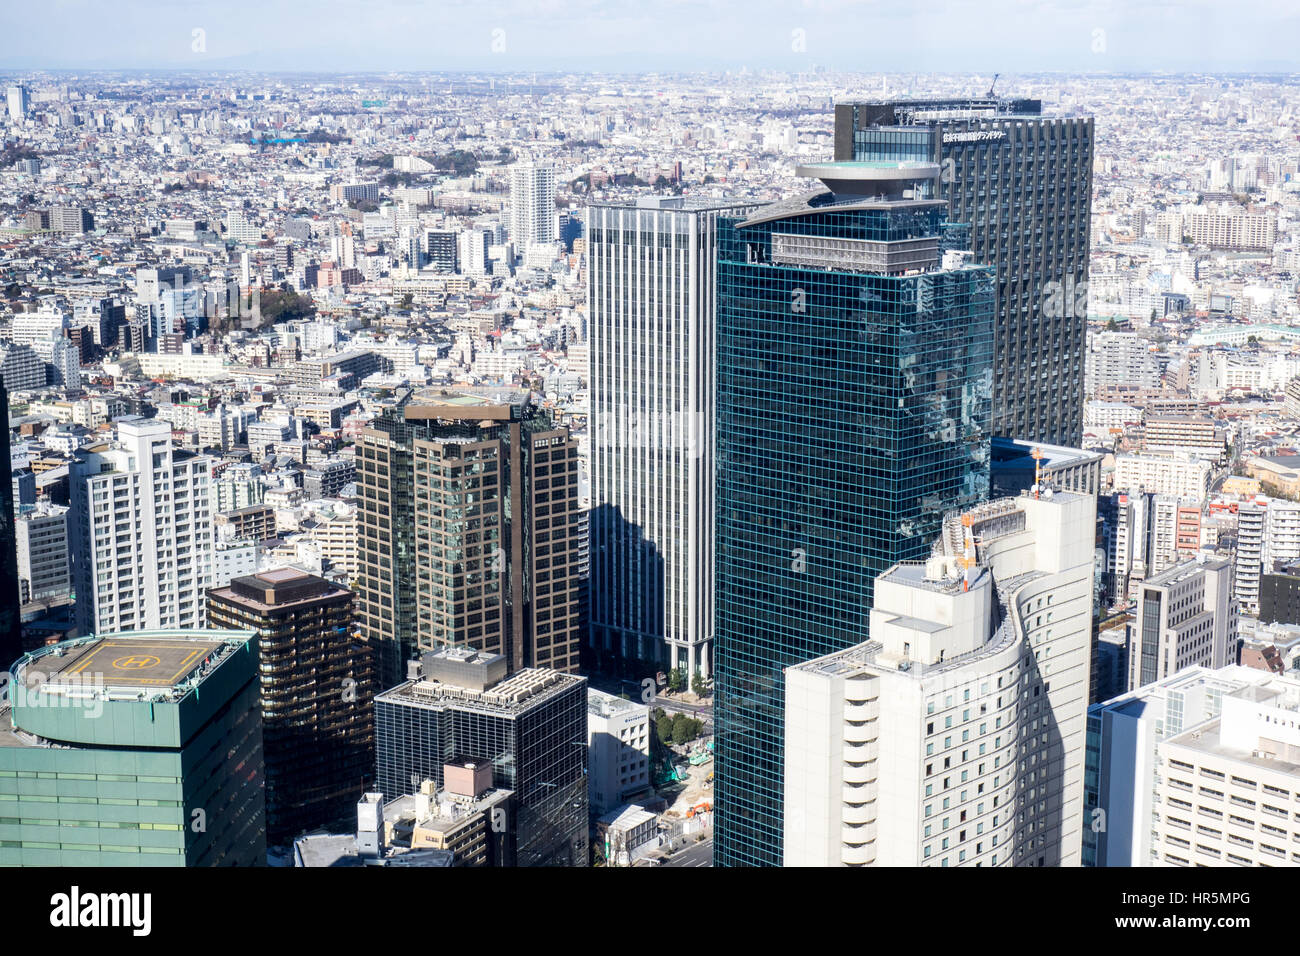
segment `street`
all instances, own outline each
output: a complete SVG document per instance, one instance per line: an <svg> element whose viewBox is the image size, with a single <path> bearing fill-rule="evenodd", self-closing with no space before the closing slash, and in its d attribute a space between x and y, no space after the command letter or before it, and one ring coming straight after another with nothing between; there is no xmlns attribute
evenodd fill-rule
<svg viewBox="0 0 1300 956"><path fill-rule="evenodd" d="M701 842L690 842L687 847L676 852L661 865L668 867L710 867L712 863L712 839Z"/></svg>

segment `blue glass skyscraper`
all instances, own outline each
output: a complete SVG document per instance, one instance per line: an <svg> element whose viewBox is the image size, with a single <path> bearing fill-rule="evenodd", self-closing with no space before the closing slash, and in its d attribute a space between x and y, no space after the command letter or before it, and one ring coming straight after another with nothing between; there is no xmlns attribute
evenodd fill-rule
<svg viewBox="0 0 1300 956"><path fill-rule="evenodd" d="M823 180L828 190L719 221L716 435L715 863L719 865L781 865L782 833L784 668L865 641L874 577L898 561L925 557L946 513L988 496L993 323L993 269L967 262L965 229L948 223L948 203L934 198L940 166L916 162L840 162L800 170Z"/></svg>

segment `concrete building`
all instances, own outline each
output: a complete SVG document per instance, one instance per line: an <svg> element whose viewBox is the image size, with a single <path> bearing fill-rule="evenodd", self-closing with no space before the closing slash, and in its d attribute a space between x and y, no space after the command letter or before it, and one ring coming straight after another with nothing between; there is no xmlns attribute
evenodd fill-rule
<svg viewBox="0 0 1300 956"><path fill-rule="evenodd" d="M658 846L658 817L641 806L629 805L613 809L598 819L596 830L603 849L603 855L608 864L620 866L630 865L651 849Z"/></svg>
<svg viewBox="0 0 1300 956"><path fill-rule="evenodd" d="M1100 493L1102 454L1081 449L1024 441L1013 438L994 436L991 441L990 496L995 497L1010 496L1031 488L1037 480L1059 491L1071 491L1094 496Z"/></svg>
<svg viewBox="0 0 1300 956"><path fill-rule="evenodd" d="M1228 449L1226 438L1222 428L1209 416L1149 416L1146 420L1144 434L1144 451L1153 454L1186 454L1207 459L1217 463L1226 460Z"/></svg>
<svg viewBox="0 0 1300 956"><path fill-rule="evenodd" d="M22 632L20 590L16 552L14 520L17 510L30 493L34 500L35 480L30 470L22 469L15 473L11 456L8 393L4 383L0 380L0 419L5 425L0 431L0 668L6 668L22 652Z"/></svg>
<svg viewBox="0 0 1300 956"><path fill-rule="evenodd" d="M1238 607L1232 595L1233 565L1229 560L1218 558L1185 562L1143 581L1137 607L1137 615L1130 632L1128 689L1133 690L1172 675L1189 667L1200 666L1216 669L1236 661Z"/></svg>
<svg viewBox="0 0 1300 956"><path fill-rule="evenodd" d="M930 561L896 565L877 579L869 642L786 670L784 865L807 866L1059 866L1078 865L1083 813L1084 733L1089 694L1095 498L1077 493L999 499L948 519Z"/></svg>
<svg viewBox="0 0 1300 956"><path fill-rule="evenodd" d="M1260 580L1264 564L1268 508L1266 503L1246 503L1237 508L1237 545L1235 555L1234 595L1243 613L1257 616L1260 609Z"/></svg>
<svg viewBox="0 0 1300 956"><path fill-rule="evenodd" d="M1222 715L1225 699L1249 687L1274 685L1300 687L1294 680L1237 664L1217 669L1191 667L1113 699L1091 706L1088 715L1085 815L1082 862L1084 866L1123 867L1153 866L1162 864L1157 822L1168 811L1181 820L1197 798L1189 791L1169 794L1174 802L1158 797L1168 775L1176 770L1159 749L1165 741L1191 731ZM1196 782L1208 810L1196 824L1223 831L1228 809L1237 822L1250 817L1224 805L1222 790L1208 779ZM1220 790L1220 798L1212 799L1214 789ZM1177 838L1189 838L1184 830Z"/></svg>
<svg viewBox="0 0 1300 956"><path fill-rule="evenodd" d="M1135 332L1101 331L1088 330L1085 387L1088 395L1096 395L1100 388L1117 385L1135 385L1142 388L1158 388L1160 384L1160 370L1152 355L1150 344Z"/></svg>
<svg viewBox="0 0 1300 956"><path fill-rule="evenodd" d="M1115 456L1114 488L1118 491L1145 492L1188 498L1202 499L1207 496L1213 473L1213 464L1201 458L1185 456L1123 455Z"/></svg>
<svg viewBox="0 0 1300 956"><path fill-rule="evenodd" d="M648 706L588 688L588 783L590 806L594 812L603 814L646 792L650 786L650 752L652 728Z"/></svg>
<svg viewBox="0 0 1300 956"><path fill-rule="evenodd" d="M68 507L43 500L34 506L21 507L14 523L19 583L19 598L22 603L63 598L71 595L71 578L69 558Z"/></svg>
<svg viewBox="0 0 1300 956"><path fill-rule="evenodd" d="M6 100L7 104L7 110L10 121L14 123L22 123L30 108L30 92L28 88L19 84L8 87Z"/></svg>
<svg viewBox="0 0 1300 956"><path fill-rule="evenodd" d="M16 664L7 700L0 704L0 801L5 809L0 821L0 866L148 867L185 866L259 866L265 864L261 715L258 709L257 654L248 631L151 630L75 639L28 653Z"/></svg>
<svg viewBox="0 0 1300 956"><path fill-rule="evenodd" d="M1300 682L1272 676L1266 683L1250 683L1221 697L1221 714L1157 743L1156 756L1160 769L1154 787L1158 808L1152 815L1152 855L1159 866L1293 866L1300 863L1300 822L1293 810L1300 788Z"/></svg>
<svg viewBox="0 0 1300 956"><path fill-rule="evenodd" d="M169 424L133 416L117 421L117 441L84 447L68 470L73 514L73 579L77 597L77 623L82 634L104 634L144 628L202 628L206 618L205 592L210 585L214 533L210 507L211 459L173 448Z"/></svg>
<svg viewBox="0 0 1300 956"><path fill-rule="evenodd" d="M29 344L11 344L6 346L0 346L0 381L8 391L16 391L43 388L47 382L47 371L43 360Z"/></svg>

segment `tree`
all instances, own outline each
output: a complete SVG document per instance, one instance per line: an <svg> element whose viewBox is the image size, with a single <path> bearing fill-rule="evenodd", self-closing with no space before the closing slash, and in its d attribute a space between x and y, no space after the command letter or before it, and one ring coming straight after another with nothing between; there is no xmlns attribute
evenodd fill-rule
<svg viewBox="0 0 1300 956"><path fill-rule="evenodd" d="M671 743L673 739L674 729L674 724L673 719L665 714L661 714L656 721L656 734L660 742L665 745Z"/></svg>
<svg viewBox="0 0 1300 956"><path fill-rule="evenodd" d="M679 713L674 717L672 727L672 740L674 744L681 745L693 739L686 715Z"/></svg>
<svg viewBox="0 0 1300 956"><path fill-rule="evenodd" d="M668 675L668 684L670 692L679 692L683 687L685 683L683 674L680 667L671 669Z"/></svg>
<svg viewBox="0 0 1300 956"><path fill-rule="evenodd" d="M1118 329L1118 325L1113 317L1108 320L1106 327L1106 331L1115 331Z"/></svg>
<svg viewBox="0 0 1300 956"><path fill-rule="evenodd" d="M697 671L692 678L691 685L692 691L698 696L703 696L707 691L707 686L705 681L701 674Z"/></svg>

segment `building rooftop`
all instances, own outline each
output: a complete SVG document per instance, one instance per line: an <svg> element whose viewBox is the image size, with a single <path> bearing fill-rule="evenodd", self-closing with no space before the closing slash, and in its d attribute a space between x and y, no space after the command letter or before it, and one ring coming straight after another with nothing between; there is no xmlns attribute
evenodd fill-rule
<svg viewBox="0 0 1300 956"><path fill-rule="evenodd" d="M589 687L588 692L588 713L596 716L607 717L640 710L649 710L643 704Z"/></svg>
<svg viewBox="0 0 1300 956"><path fill-rule="evenodd" d="M28 653L15 664L16 679L29 693L110 700L135 700L178 698L197 688L205 677L235 648L246 644L252 632L215 630L158 630L116 633L110 636L78 638Z"/></svg>
<svg viewBox="0 0 1300 956"><path fill-rule="evenodd" d="M1199 558L1184 562L1149 578L1145 582L1145 586L1162 587L1179 583L1190 578L1203 571L1220 571L1232 566L1226 558Z"/></svg>
<svg viewBox="0 0 1300 956"><path fill-rule="evenodd" d="M387 701L436 709L451 707L508 717L515 717L576 686L585 683L585 678L546 669L523 668L509 677L481 690L443 682L421 679L408 681L376 696L375 701Z"/></svg>

